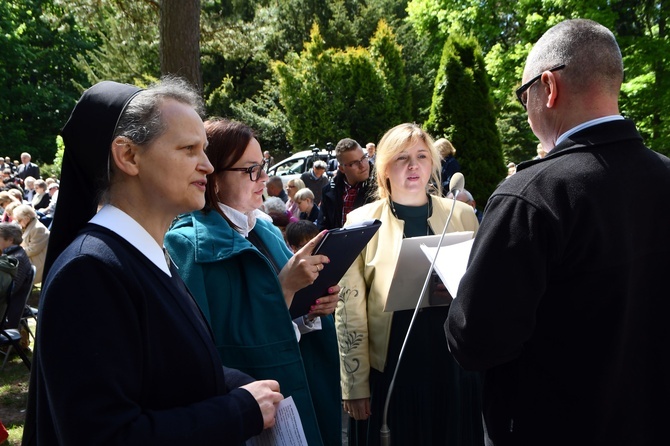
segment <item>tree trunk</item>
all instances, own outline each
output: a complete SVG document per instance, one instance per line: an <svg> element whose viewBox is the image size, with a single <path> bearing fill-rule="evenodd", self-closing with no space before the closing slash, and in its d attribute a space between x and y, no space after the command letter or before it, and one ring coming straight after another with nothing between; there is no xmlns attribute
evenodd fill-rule
<svg viewBox="0 0 670 446"><path fill-rule="evenodd" d="M160 66L162 74L176 74L190 81L198 90L202 91L202 76L201 72L199 38L200 40L200 16L201 4L200 0L161 0L160 5Z"/></svg>

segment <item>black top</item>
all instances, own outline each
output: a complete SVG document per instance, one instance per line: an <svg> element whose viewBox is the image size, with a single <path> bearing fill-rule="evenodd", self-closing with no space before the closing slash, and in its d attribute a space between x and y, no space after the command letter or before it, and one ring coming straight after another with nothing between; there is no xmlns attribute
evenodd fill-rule
<svg viewBox="0 0 670 446"><path fill-rule="evenodd" d="M485 370L484 411L488 434L494 445L655 445L667 443L667 427L661 421L670 417L668 402L670 371L668 316L670 309L667 280L670 251L670 159L646 148L632 121L619 120L596 125L577 132L555 147L544 159L520 163L516 173L502 183L488 201L485 217L475 239L468 266L450 311L447 328L451 352L466 369Z"/></svg>
<svg viewBox="0 0 670 446"><path fill-rule="evenodd" d="M55 262L42 290L36 348L31 379L29 404L23 444L52 445L58 444L79 445L163 445L167 444L238 445L262 430L262 417L258 405L250 393L237 387L254 380L241 372L223 367L207 324L173 266L171 278L126 241L114 233L96 225L89 225Z"/></svg>

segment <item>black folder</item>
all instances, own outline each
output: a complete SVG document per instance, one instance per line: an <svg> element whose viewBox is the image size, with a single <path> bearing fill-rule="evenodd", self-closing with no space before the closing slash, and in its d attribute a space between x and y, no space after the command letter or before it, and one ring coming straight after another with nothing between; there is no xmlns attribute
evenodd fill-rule
<svg viewBox="0 0 670 446"><path fill-rule="evenodd" d="M325 255L330 259L330 263L323 264L323 268L314 283L298 291L294 296L290 309L290 313L293 319L308 314L316 299L328 294L328 288L337 284L360 253L381 226L381 220L369 220L361 223L344 228L333 229L328 231L313 252L313 255L320 254Z"/></svg>

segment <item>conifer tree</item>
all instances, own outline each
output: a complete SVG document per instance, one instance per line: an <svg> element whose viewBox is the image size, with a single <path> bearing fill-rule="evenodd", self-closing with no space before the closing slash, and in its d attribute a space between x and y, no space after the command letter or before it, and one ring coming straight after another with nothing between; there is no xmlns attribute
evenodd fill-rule
<svg viewBox="0 0 670 446"><path fill-rule="evenodd" d="M438 73L436 77L431 109L426 128L435 138L447 137L458 151L456 156L466 180L466 187L472 194L482 208L497 185L505 176L500 136L496 124L496 115L490 94L485 64L480 47L475 38L453 35L445 43Z"/></svg>

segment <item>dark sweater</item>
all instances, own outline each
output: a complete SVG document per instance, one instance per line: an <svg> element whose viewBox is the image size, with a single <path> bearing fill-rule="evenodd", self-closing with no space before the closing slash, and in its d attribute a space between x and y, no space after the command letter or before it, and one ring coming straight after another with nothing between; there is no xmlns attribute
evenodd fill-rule
<svg viewBox="0 0 670 446"><path fill-rule="evenodd" d="M670 342L667 267L670 256L670 160L646 148L632 121L613 121L582 130L554 148L545 159L520 164L516 174L502 183L489 200L482 223L474 243L469 262L447 320L448 343L454 356L465 369L484 370L484 415L490 445L655 445L667 443L667 429L663 421L669 418L670 360L666 350Z"/></svg>
<svg viewBox="0 0 670 446"><path fill-rule="evenodd" d="M163 445L167 444L238 445L262 430L262 418L258 405L250 393L237 387L253 380L239 371L222 367L207 324L174 268L171 279L126 241L110 231L95 225L89 225L58 258L51 269L42 291L36 348L31 379L30 398L23 444L54 445Z"/></svg>

